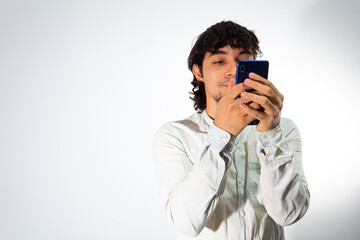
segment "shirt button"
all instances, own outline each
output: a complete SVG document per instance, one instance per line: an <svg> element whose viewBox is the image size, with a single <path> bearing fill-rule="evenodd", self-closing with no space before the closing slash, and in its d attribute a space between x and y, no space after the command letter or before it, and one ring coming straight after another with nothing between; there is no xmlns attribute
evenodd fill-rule
<svg viewBox="0 0 360 240"><path fill-rule="evenodd" d="M240 184L242 183L242 182L240 178L238 180L239 185Z"/></svg>
<svg viewBox="0 0 360 240"><path fill-rule="evenodd" d="M261 139L264 139L262 140L266 139L266 135L262 134L264 135L261 135Z"/></svg>
<svg viewBox="0 0 360 240"><path fill-rule="evenodd" d="M225 142L227 139L227 138L228 137L224 136L220 139Z"/></svg>
<svg viewBox="0 0 360 240"><path fill-rule="evenodd" d="M265 165L268 165L269 163L269 161L267 159L265 162Z"/></svg>
<svg viewBox="0 0 360 240"><path fill-rule="evenodd" d="M241 211L241 216L245 217L243 216L245 216L245 212L243 211Z"/></svg>

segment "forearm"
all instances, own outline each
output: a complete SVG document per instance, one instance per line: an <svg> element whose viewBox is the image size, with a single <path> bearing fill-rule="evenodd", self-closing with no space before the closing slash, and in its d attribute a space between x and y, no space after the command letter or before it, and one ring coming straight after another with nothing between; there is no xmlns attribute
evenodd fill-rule
<svg viewBox="0 0 360 240"><path fill-rule="evenodd" d="M200 164L196 165L188 174L185 179L174 186L173 190L167 191L168 195L164 196L166 213L169 219L178 231L190 236L197 236L205 226L216 206L220 195L222 194L224 186L224 180L225 167L219 167L209 161L209 156L203 156L202 161L204 165L208 164L207 168L213 168L210 170Z"/></svg>
<svg viewBox="0 0 360 240"><path fill-rule="evenodd" d="M199 234L206 224L217 204L219 197L224 190L226 174L226 162L229 162L229 153L232 149L232 142L229 134L224 134L228 137L227 141L216 141L224 137L213 129L209 131L207 138L202 147L198 149L195 159L190 159L181 142L170 134L157 137L154 142L155 164L160 185L160 191L167 215L170 221L178 231L189 236L195 236Z"/></svg>
<svg viewBox="0 0 360 240"><path fill-rule="evenodd" d="M310 195L306 183L300 174L295 171L294 162L290 161L286 163L271 167L263 172L260 179L261 190L264 198L264 204L270 216L280 225L284 226L289 225L297 221L304 215L308 208Z"/></svg>
<svg viewBox="0 0 360 240"><path fill-rule="evenodd" d="M301 153L301 140L295 125L289 133L284 134L280 128L274 131L271 139L262 138L262 134L259 135L259 141L262 143L258 145L258 154L261 160L261 168L260 185L264 200L264 204L270 216L280 225L289 225L297 221L304 215L308 208L310 195L308 189L302 166Z"/></svg>

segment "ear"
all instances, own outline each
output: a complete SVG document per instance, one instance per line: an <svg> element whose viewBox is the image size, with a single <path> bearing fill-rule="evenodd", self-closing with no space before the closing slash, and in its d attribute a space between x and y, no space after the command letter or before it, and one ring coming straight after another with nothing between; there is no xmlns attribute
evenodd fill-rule
<svg viewBox="0 0 360 240"><path fill-rule="evenodd" d="M194 64L192 68L192 72L197 80L201 82L203 82L203 78L199 67L198 65Z"/></svg>

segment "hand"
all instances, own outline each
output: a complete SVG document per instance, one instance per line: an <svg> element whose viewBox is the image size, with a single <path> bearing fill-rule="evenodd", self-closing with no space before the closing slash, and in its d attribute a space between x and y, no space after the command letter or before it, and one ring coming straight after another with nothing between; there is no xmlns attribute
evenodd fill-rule
<svg viewBox="0 0 360 240"><path fill-rule="evenodd" d="M243 103L240 105L243 112L256 119L260 121L257 127L257 131L261 132L268 131L272 130L274 128L280 123L281 111L283 104L284 97L270 81L254 73L249 73L249 79L244 80L244 85L249 88L255 89L257 92L249 92L243 91L240 96L245 100L251 101L261 106L262 110L254 108L250 105L250 106Z"/></svg>
<svg viewBox="0 0 360 240"><path fill-rule="evenodd" d="M241 104L247 104L251 101L244 98L239 98L241 92L252 89L243 84L243 83L235 85L234 80L232 80L229 82L227 94L222 97L217 104L216 111L214 119L214 124L220 128L235 136L239 134L251 121L255 120L255 118L245 112L240 108ZM249 105L252 109L259 109L262 107L258 104L254 102Z"/></svg>

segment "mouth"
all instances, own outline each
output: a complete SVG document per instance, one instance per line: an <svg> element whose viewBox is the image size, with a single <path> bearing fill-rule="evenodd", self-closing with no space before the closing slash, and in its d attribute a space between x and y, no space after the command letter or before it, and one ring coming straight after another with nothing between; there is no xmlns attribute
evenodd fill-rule
<svg viewBox="0 0 360 240"><path fill-rule="evenodd" d="M229 82L233 79L226 79L228 80L221 81L219 84L219 86L223 86L227 87L229 84Z"/></svg>

